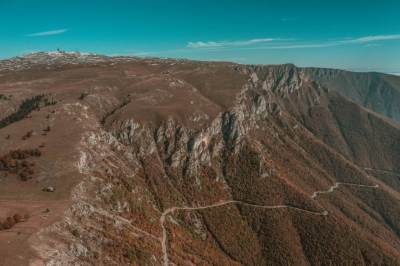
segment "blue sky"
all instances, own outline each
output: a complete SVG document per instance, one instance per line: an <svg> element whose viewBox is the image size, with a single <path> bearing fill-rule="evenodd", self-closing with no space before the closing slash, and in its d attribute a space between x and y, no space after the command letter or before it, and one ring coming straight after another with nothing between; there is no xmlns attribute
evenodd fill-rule
<svg viewBox="0 0 400 266"><path fill-rule="evenodd" d="M0 59L36 51L63 49L114 55L130 55L187 58L205 60L220 60L262 64L293 63L300 66L332 67L364 71L375 71L400 73L400 1L392 0L370 1L342 0L328 1L305 0L301 1L215 0L154 0L140 1L132 0L94 1L62 0L56 1L40 0L0 0Z"/></svg>

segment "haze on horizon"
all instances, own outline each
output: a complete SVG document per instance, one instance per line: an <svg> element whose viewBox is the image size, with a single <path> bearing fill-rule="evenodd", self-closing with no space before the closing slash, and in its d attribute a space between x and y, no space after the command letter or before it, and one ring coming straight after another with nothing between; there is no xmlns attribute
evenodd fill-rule
<svg viewBox="0 0 400 266"><path fill-rule="evenodd" d="M400 19L398 15L400 5L399 1L315 1L245 1L188 1L178 0L173 2L160 0L148 1L108 1L84 2L75 0L65 1L2 0L0 4L1 15L0 22L0 55L1 59L37 51L52 51L58 49L99 53L109 55L127 55L184 58L199 60L231 61L249 64L270 64L293 63L300 66L330 67L362 71L376 71L390 73L400 73Z"/></svg>

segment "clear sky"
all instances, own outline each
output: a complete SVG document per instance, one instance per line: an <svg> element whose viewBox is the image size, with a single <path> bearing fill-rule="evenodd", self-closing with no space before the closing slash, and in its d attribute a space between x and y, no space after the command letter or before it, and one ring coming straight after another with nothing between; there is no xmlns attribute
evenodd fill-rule
<svg viewBox="0 0 400 266"><path fill-rule="evenodd" d="M206 60L225 60L243 63L271 64L284 63L293 63L300 66L313 66L341 68L364 71L372 70L384 72L400 73L400 1L396 0L317 0L288 0L284 1L272 0L149 0L143 1L129 0L57 0L0 0L0 59L31 52L61 49L71 51L93 52L111 55L130 55L186 58Z"/></svg>

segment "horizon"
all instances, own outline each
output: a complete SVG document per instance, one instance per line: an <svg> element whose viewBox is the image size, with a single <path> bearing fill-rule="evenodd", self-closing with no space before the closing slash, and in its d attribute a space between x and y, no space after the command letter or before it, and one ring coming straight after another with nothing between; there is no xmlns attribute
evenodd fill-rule
<svg viewBox="0 0 400 266"><path fill-rule="evenodd" d="M271 1L250 1L244 4L239 1L198 1L188 3L182 0L178 0L171 3L161 0L155 0L150 3L144 3L137 1L99 1L95 4L89 3L82 3L76 0L59 2L55 4L49 1L16 0L11 3L0 2L0 8L3 12L0 22L8 27L0 27L0 60L33 52L61 50L89 52L111 56L130 56L184 59L206 61L225 61L246 64L280 64L291 63L301 67L314 67L333 68L361 72L380 72L394 74L400 74L400 20L396 11L400 9L400 3L391 0L369 3L359 3L359 1L332 1L321 3L315 0L302 2L278 3Z"/></svg>
<svg viewBox="0 0 400 266"><path fill-rule="evenodd" d="M58 50L53 51L37 51L20 55L13 56L8 58L0 58L0 61L12 59L18 57L24 57L35 54L44 53L50 54L53 53L62 53L73 54L88 55L92 55L112 57L126 57L137 58L141 60L151 59L162 60L186 60L196 62L205 62L226 63L230 63L242 65L258 65L263 66L286 65L293 65L299 68L311 68L330 69L353 72L356 73L378 73L391 75L400 76L400 71L399 73L393 72L392 73L388 72L383 72L371 70L346 69L342 68L328 67L301 66L299 66L293 63L287 62L289 63L267 64L249 64L226 60L215 60L199 59L181 58L165 57L149 56L127 55L112 55L100 54L91 52L83 51L74 51Z"/></svg>

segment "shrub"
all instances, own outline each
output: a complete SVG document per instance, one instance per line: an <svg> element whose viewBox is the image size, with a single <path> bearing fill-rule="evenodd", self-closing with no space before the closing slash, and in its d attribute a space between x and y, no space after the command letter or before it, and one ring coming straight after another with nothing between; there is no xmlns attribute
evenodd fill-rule
<svg viewBox="0 0 400 266"><path fill-rule="evenodd" d="M22 138L24 140L28 139L28 138L32 137L33 133L33 130L31 130L27 132Z"/></svg>
<svg viewBox="0 0 400 266"><path fill-rule="evenodd" d="M81 95L79 96L79 100L83 100L85 97L89 95L89 93L85 92L81 93Z"/></svg>
<svg viewBox="0 0 400 266"><path fill-rule="evenodd" d="M40 150L36 148L37 149L18 150L14 150L5 155L0 157L0 171L5 171L5 172L17 174L21 179L21 180L25 181L32 178L34 171L33 167L35 166L35 162L28 162L26 159L30 157L38 157L42 154Z"/></svg>
<svg viewBox="0 0 400 266"><path fill-rule="evenodd" d="M11 228L12 226L7 220L5 221L3 221L2 224L3 230L6 230Z"/></svg>
<svg viewBox="0 0 400 266"><path fill-rule="evenodd" d="M13 217L7 217L6 220L10 225L12 228L16 223Z"/></svg>
<svg viewBox="0 0 400 266"><path fill-rule="evenodd" d="M15 214L13 217L14 221L17 223L22 222L23 219L21 215L19 214Z"/></svg>

